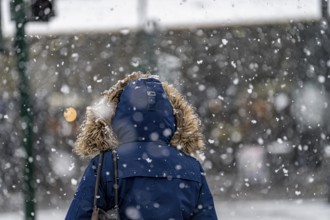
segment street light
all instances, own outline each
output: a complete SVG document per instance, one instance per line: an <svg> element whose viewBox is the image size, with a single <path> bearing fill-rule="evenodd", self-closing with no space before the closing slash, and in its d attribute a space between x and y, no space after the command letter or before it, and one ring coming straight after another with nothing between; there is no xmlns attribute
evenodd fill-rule
<svg viewBox="0 0 330 220"><path fill-rule="evenodd" d="M32 0L30 1L29 10L27 10L28 14L27 15L28 21L42 21L46 22L50 20L49 19L55 15L54 10L54 0Z"/></svg>
<svg viewBox="0 0 330 220"><path fill-rule="evenodd" d="M11 16L11 20L15 21L15 13L22 7L24 8L24 13L26 22L47 22L51 19L50 18L55 16L54 7L54 1L56 0L27 0L23 1L23 5L21 6L19 4L19 6L15 4L15 0L11 0L10 3Z"/></svg>

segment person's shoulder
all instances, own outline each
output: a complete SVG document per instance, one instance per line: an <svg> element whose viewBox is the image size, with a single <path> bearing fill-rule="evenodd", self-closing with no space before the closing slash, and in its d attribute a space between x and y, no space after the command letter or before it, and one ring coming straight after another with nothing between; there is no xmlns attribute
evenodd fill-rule
<svg viewBox="0 0 330 220"><path fill-rule="evenodd" d="M103 164L111 158L111 162L112 160L112 151L108 150L104 151L102 153L102 159L101 156L101 152L95 155L90 159L90 163L94 165L98 165L98 164L101 158L102 160L102 164Z"/></svg>
<svg viewBox="0 0 330 220"><path fill-rule="evenodd" d="M202 165L200 160L199 160L195 157L193 155L189 155L183 152L176 148L174 148L173 152L175 152L173 156L172 154L172 158L176 161L176 163L180 164L184 164L189 167L191 168L195 168L196 170L203 171Z"/></svg>
<svg viewBox="0 0 330 220"><path fill-rule="evenodd" d="M196 156L190 155L180 150L175 147L171 147L176 153L176 155L180 157L185 159L186 160L191 161L189 162L195 163L200 165L200 161L195 157Z"/></svg>

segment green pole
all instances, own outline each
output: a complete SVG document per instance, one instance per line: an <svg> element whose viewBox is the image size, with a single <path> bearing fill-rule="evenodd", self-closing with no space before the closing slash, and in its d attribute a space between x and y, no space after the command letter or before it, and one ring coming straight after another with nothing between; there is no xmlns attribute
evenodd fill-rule
<svg viewBox="0 0 330 220"><path fill-rule="evenodd" d="M34 220L36 215L35 208L35 200L34 177L34 168L33 145L32 141L33 137L33 114L32 107L30 99L30 95L29 78L26 73L26 69L28 60L28 49L26 40L25 29L26 20L24 8L24 0L13 0L15 22L16 24L15 49L17 60L17 67L19 75L19 82L20 104L20 108L21 124L23 136L22 145L25 149L26 155L24 167L24 184L23 191L24 189L25 212L25 220Z"/></svg>

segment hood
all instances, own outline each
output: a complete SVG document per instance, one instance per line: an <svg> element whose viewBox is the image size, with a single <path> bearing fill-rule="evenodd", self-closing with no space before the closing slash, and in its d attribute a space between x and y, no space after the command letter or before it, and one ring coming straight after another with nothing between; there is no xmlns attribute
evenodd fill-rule
<svg viewBox="0 0 330 220"><path fill-rule="evenodd" d="M201 130L201 124L192 107L177 90L166 82L161 83L156 75L137 73L132 73L109 89L103 93L99 102L92 106L87 107L85 119L80 128L80 131L76 141L74 151L79 155L83 157L93 157L101 151L116 148L121 144L133 142L161 142L172 145L187 154L200 159L204 148L204 142Z"/></svg>
<svg viewBox="0 0 330 220"><path fill-rule="evenodd" d="M128 83L121 94L117 105L115 114L111 121L112 128L119 144L123 144L133 142L148 142L157 141L169 144L172 136L176 129L176 124L173 110L160 81L154 78L141 78Z"/></svg>

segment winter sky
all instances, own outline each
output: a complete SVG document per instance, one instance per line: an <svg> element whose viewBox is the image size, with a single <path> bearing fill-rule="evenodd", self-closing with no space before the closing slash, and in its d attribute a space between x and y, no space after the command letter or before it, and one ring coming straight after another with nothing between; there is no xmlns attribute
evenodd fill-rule
<svg viewBox="0 0 330 220"><path fill-rule="evenodd" d="M27 28L27 34L50 34L109 31L125 29L136 29L143 21L152 20L157 22L161 27L168 28L179 28L193 26L218 26L267 23L285 22L290 21L319 19L321 15L321 0L55 0L55 9L56 16L48 23L28 23ZM14 34L14 23L10 21L9 8L9 0L2 0L2 12L1 12L3 27L3 31L6 36ZM147 6L138 13L139 3L145 2Z"/></svg>

